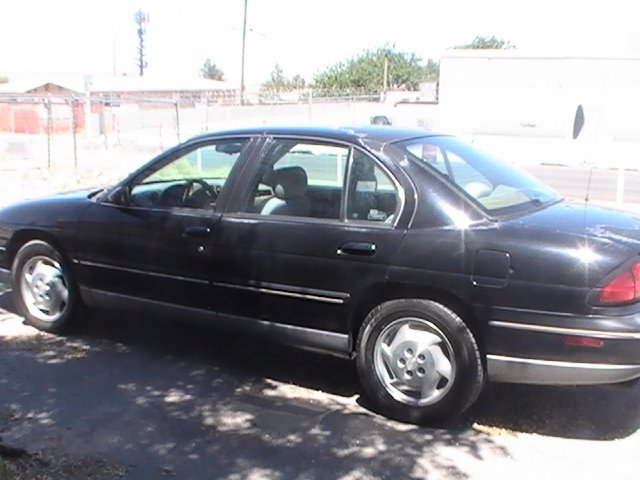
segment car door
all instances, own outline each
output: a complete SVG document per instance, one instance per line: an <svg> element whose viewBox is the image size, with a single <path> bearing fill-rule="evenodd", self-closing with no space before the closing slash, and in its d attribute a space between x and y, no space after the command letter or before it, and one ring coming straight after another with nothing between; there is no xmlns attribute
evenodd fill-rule
<svg viewBox="0 0 640 480"><path fill-rule="evenodd" d="M163 305L170 304L206 310L211 307L211 287L210 283L211 253L220 219L220 209L224 203L229 187L252 148L251 138L220 138L189 143L169 153L136 174L108 196L92 204L83 214L78 240L78 268L81 284L88 288L95 302L109 304L136 299Z"/></svg>
<svg viewBox="0 0 640 480"><path fill-rule="evenodd" d="M234 194L234 200L219 223L215 261L217 266L212 276L213 284L225 291L216 307L221 313L303 328L306 335L321 331L338 333L342 348L347 348L350 313L365 293L383 284L388 267L400 243L413 207L411 200L406 201L406 185L401 185L386 166L359 147L348 144L296 137L270 138L252 169L247 169Z"/></svg>

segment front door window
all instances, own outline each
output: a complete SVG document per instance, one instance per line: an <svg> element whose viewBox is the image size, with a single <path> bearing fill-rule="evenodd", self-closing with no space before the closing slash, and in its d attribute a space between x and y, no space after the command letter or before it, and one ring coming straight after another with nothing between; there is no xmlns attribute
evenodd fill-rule
<svg viewBox="0 0 640 480"><path fill-rule="evenodd" d="M135 181L131 188L130 204L134 206L165 209L173 207L210 210L215 208L216 201L234 165L247 142L246 140L228 140L197 147L147 173Z"/></svg>

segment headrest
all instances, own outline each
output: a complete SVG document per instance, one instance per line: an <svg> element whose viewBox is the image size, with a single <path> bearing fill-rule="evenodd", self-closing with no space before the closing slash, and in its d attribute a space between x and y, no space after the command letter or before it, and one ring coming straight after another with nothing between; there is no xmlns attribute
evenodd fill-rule
<svg viewBox="0 0 640 480"><path fill-rule="evenodd" d="M375 170L373 163L367 158L357 152L354 156L354 160L351 167L351 178L355 178L359 181L361 180L376 181Z"/></svg>
<svg viewBox="0 0 640 480"><path fill-rule="evenodd" d="M301 167L298 166L286 167L274 170L269 181L277 198L285 200L303 195L306 193L308 180L305 170Z"/></svg>

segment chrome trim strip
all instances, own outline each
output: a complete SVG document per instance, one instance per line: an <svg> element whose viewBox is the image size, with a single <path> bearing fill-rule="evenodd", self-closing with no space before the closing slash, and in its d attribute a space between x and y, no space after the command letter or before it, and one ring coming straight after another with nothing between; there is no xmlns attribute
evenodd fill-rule
<svg viewBox="0 0 640 480"><path fill-rule="evenodd" d="M83 289L83 294L89 293L94 304L111 307L124 307L136 305L148 308L156 308L164 314L170 314L176 317L183 315L192 320L231 330L245 331L265 337L274 341L287 344L292 346L330 354L349 359L351 346L350 336L346 334L287 324L279 323L253 318L232 315L154 300L130 296L101 290Z"/></svg>
<svg viewBox="0 0 640 480"><path fill-rule="evenodd" d="M312 328L274 322L251 318L219 313L217 320L219 324L234 328L239 328L243 325L247 327L246 330L264 335L276 341L296 347L319 351L339 356L347 359L350 354L350 338L348 334L326 331Z"/></svg>
<svg viewBox="0 0 640 480"><path fill-rule="evenodd" d="M524 364L557 367L582 369L599 370L617 370L640 369L640 365L631 365L627 364L619 365L592 363L583 363L549 360L545 360L525 358L511 357L499 355L488 354L486 359L497 361L505 361Z"/></svg>
<svg viewBox="0 0 640 480"><path fill-rule="evenodd" d="M640 339L640 332L609 332L598 330L578 329L563 327L541 325L517 323L498 321L490 321L488 325L495 327L506 328L520 330L567 335L583 336L606 339L631 339L636 340Z"/></svg>
<svg viewBox="0 0 640 480"><path fill-rule="evenodd" d="M590 385L620 383L640 377L640 365L619 365L592 363L580 363L511 357L487 354L487 368L490 380L498 382L550 385Z"/></svg>
<svg viewBox="0 0 640 480"><path fill-rule="evenodd" d="M206 280L185 277L181 276L148 271L118 266L108 265L97 262L73 260L73 263L83 266L87 266L117 270L132 273L195 283L242 290L276 295L335 304L344 304L349 299L349 295L336 292L327 292L284 285L264 283L258 284L254 286L250 285L231 284L218 282L210 282Z"/></svg>
<svg viewBox="0 0 640 480"><path fill-rule="evenodd" d="M174 280L185 281L202 284L209 284L208 280L185 277L177 275L167 274L156 272L142 270L131 268L105 264L97 262L73 260L73 263L83 266L88 266L115 270L138 274L153 276L161 278L165 278Z"/></svg>
<svg viewBox="0 0 640 480"><path fill-rule="evenodd" d="M542 315L546 315L556 317L562 317L575 318L577 315L570 313L541 310L533 312L529 309L510 307L501 307L497 306L492 308L497 311L504 312L504 315L508 315L512 312L523 313L527 314L534 313Z"/></svg>
<svg viewBox="0 0 640 480"><path fill-rule="evenodd" d="M348 295L344 298L339 298L331 297L309 293L300 293L288 290L283 290L271 288L264 286L252 286L214 282L213 281L212 285L226 288L230 288L243 290L289 297L317 301L334 304L343 304L347 301Z"/></svg>

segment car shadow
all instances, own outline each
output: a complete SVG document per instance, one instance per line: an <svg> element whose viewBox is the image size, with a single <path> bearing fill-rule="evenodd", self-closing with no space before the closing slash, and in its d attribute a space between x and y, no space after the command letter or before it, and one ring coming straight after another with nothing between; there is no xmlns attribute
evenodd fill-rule
<svg viewBox="0 0 640 480"><path fill-rule="evenodd" d="M210 366L223 369L233 375L248 378L269 379L347 398L358 396L358 403L370 410L365 398L360 397L360 387L353 363L347 360L296 349L264 341L255 336L226 331L176 318L145 317L140 315L102 310L86 315L79 330L71 335L75 338L88 338L113 342L164 357L169 356L180 361L193 361ZM609 440L628 437L640 429L640 385L561 387L488 383L475 405L461 418L443 427L448 429L463 430L471 427L496 433L520 432L574 439ZM9 293L0 296L0 309L16 313Z"/></svg>

